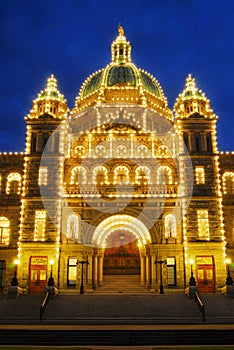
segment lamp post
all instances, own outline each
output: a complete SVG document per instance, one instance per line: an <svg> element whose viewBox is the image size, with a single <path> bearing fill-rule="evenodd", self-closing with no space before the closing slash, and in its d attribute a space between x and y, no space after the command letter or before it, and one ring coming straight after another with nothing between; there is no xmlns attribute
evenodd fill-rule
<svg viewBox="0 0 234 350"><path fill-rule="evenodd" d="M54 259L52 259L49 261L51 266L50 276L48 280L48 286L54 286L55 284L53 276L53 271Z"/></svg>
<svg viewBox="0 0 234 350"><path fill-rule="evenodd" d="M228 257L225 261L225 262L227 266L227 272L226 285L233 285L233 280L230 274L230 267L231 261Z"/></svg>
<svg viewBox="0 0 234 350"><path fill-rule="evenodd" d="M17 259L15 259L14 262L15 267L14 276L11 281L11 286L16 286L18 285L17 272L17 267L19 263L19 260Z"/></svg>
<svg viewBox="0 0 234 350"><path fill-rule="evenodd" d="M193 275L193 268L194 260L192 259L190 259L189 262L191 266L191 274L189 282L189 286L194 286L196 285L196 281Z"/></svg>
<svg viewBox="0 0 234 350"><path fill-rule="evenodd" d="M162 264L166 264L166 260L155 260L155 264L159 264L160 266L160 294L164 294L163 280L162 277Z"/></svg>
<svg viewBox="0 0 234 350"><path fill-rule="evenodd" d="M81 270L81 281L80 290L80 294L84 294L84 290L83 277L84 270L83 269L85 264L87 265L89 264L88 259L87 260L83 260L79 261L77 259L77 265L80 264L81 264L82 269Z"/></svg>

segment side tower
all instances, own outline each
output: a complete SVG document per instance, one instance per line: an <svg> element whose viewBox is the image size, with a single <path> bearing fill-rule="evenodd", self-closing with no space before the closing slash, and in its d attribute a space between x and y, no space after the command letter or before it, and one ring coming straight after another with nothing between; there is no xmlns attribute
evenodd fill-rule
<svg viewBox="0 0 234 350"><path fill-rule="evenodd" d="M44 90L40 92L34 101L30 112L25 118L27 127L22 196L21 206L20 233L18 250L19 270L20 283L25 286L29 286L29 292L35 293L39 293L43 291L46 285L50 268L55 264L56 271L57 269L59 253L60 231L60 202L59 197L61 189L62 170L61 161L63 150L64 131L68 108L64 97L57 88L57 82L54 76L51 75ZM58 276L54 276L56 281Z"/></svg>
<svg viewBox="0 0 234 350"><path fill-rule="evenodd" d="M214 292L216 288L224 284L225 280L225 240L223 222L222 195L221 191L220 172L219 155L217 143L216 129L217 117L212 110L209 101L203 92L197 88L195 80L190 74L186 80L186 85L184 90L178 97L174 106L175 116L175 124L181 135L188 150L193 165L194 179L193 192L189 207L185 216L183 225L185 257L188 277L190 264L196 274L196 279L200 292Z"/></svg>

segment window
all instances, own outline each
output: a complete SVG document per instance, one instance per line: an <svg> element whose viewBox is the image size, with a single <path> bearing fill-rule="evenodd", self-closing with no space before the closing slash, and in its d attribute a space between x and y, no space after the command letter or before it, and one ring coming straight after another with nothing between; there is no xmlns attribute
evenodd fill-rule
<svg viewBox="0 0 234 350"><path fill-rule="evenodd" d="M209 223L208 214L208 210L199 210L197 211L198 225L198 234L200 239L204 239L208 240L209 238Z"/></svg>
<svg viewBox="0 0 234 350"><path fill-rule="evenodd" d="M46 211L44 210L36 210L35 215L35 222L34 237L34 241L43 241L45 240L45 236L46 218Z"/></svg>
<svg viewBox="0 0 234 350"><path fill-rule="evenodd" d="M4 286L5 279L6 265L6 261L4 260L0 260L0 288L3 288Z"/></svg>
<svg viewBox="0 0 234 350"><path fill-rule="evenodd" d="M80 166L76 166L76 167L72 169L71 173L71 177L70 184L86 184L86 169L84 167Z"/></svg>
<svg viewBox="0 0 234 350"><path fill-rule="evenodd" d="M224 194L234 194L234 172L225 172L223 175L223 188Z"/></svg>
<svg viewBox="0 0 234 350"><path fill-rule="evenodd" d="M205 184L205 171L203 166L198 166L196 167L195 168L195 176L196 184Z"/></svg>
<svg viewBox="0 0 234 350"><path fill-rule="evenodd" d="M41 185L47 185L48 183L48 168L46 167L40 167L39 169L38 184Z"/></svg>
<svg viewBox="0 0 234 350"><path fill-rule="evenodd" d="M125 184L129 183L129 171L127 167L123 166L119 166L115 168L114 173L114 184Z"/></svg>
<svg viewBox="0 0 234 350"><path fill-rule="evenodd" d="M107 184L108 182L108 173L107 169L103 166L98 166L93 169L93 183L98 185Z"/></svg>
<svg viewBox="0 0 234 350"><path fill-rule="evenodd" d="M139 166L136 170L136 183L140 185L146 185L150 183L150 169L148 167L144 166Z"/></svg>
<svg viewBox="0 0 234 350"><path fill-rule="evenodd" d="M165 238L176 238L176 220L175 216L171 214L167 214L165 217Z"/></svg>
<svg viewBox="0 0 234 350"><path fill-rule="evenodd" d="M9 194L20 194L21 190L21 175L19 173L15 172L8 174L7 180L6 193Z"/></svg>
<svg viewBox="0 0 234 350"><path fill-rule="evenodd" d="M157 184L159 185L168 184L172 184L172 178L171 169L167 166L160 166L157 170Z"/></svg>
<svg viewBox="0 0 234 350"><path fill-rule="evenodd" d="M10 224L9 220L5 217L0 217L0 244L10 245L9 244L10 234Z"/></svg>
<svg viewBox="0 0 234 350"><path fill-rule="evenodd" d="M79 228L79 219L77 215L73 214L69 216L67 220L67 232L66 236L74 240L78 240Z"/></svg>

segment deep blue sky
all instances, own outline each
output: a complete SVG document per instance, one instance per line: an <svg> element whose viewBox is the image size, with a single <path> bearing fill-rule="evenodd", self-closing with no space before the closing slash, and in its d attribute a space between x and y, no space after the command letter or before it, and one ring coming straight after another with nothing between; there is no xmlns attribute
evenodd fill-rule
<svg viewBox="0 0 234 350"><path fill-rule="evenodd" d="M0 133L0 151L24 151L25 131L24 117L31 108L32 101L45 85L48 76L53 73L58 80L59 88L66 98L71 110L82 83L88 75L111 62L110 45L117 35L117 28L119 21L124 26L126 38L132 43L132 60L137 66L146 70L158 79L168 99L169 107L173 107L176 97L184 87L186 77L190 72L195 77L198 85L210 100L215 113L219 116L218 129L218 142L220 150L234 150L233 138L234 124L233 104L234 100L234 0L219 1L210 0L135 0L101 1L97 0L0 0L0 118L1 122Z"/></svg>

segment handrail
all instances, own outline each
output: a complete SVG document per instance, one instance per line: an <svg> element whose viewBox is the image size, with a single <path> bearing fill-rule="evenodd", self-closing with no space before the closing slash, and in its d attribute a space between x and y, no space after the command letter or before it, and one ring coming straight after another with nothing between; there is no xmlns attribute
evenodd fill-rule
<svg viewBox="0 0 234 350"><path fill-rule="evenodd" d="M198 291L195 291L194 293L194 297L197 304L200 309L201 312L203 317L203 321L205 321L205 306L202 301L199 295Z"/></svg>
<svg viewBox="0 0 234 350"><path fill-rule="evenodd" d="M42 321L42 320L43 312L44 314L46 308L49 301L50 296L50 292L48 290L45 294L40 306L40 321Z"/></svg>

